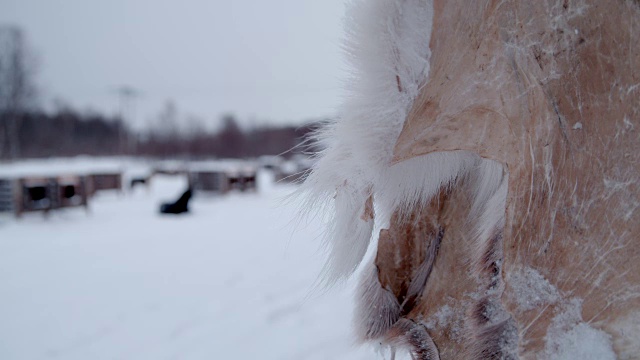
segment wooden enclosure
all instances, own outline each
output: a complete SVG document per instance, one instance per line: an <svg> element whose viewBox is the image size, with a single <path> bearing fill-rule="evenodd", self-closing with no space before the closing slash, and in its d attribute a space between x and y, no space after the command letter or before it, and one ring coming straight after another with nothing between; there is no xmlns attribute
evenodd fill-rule
<svg viewBox="0 0 640 360"><path fill-rule="evenodd" d="M12 209L14 213L18 217L27 212L36 212L41 211L46 212L57 209L73 207L87 207L89 195L87 184L87 177L83 176L60 176L58 177L30 177L20 178L11 182L12 186L11 193L14 194Z"/></svg>
<svg viewBox="0 0 640 360"><path fill-rule="evenodd" d="M200 191L224 194L230 190L229 180L226 173L219 171L194 171L189 173L189 185L193 190Z"/></svg>
<svg viewBox="0 0 640 360"><path fill-rule="evenodd" d="M226 162L222 161L220 162L211 162L191 163L185 171L188 175L189 185L193 190L206 192L223 194L232 191L256 191L257 170L250 163L238 161L232 161Z"/></svg>
<svg viewBox="0 0 640 360"><path fill-rule="evenodd" d="M47 212L58 209L74 207L88 207L89 200L96 192L106 190L115 190L120 191L122 187L122 174L113 172L83 175L73 174L63 175L59 174L37 175L26 175L8 176L0 179L0 212L11 213L18 217L25 213L32 212Z"/></svg>
<svg viewBox="0 0 640 360"><path fill-rule="evenodd" d="M92 174L88 176L90 180L91 192L93 194L98 191L105 190L113 190L122 191L122 174L114 172L115 173L102 173Z"/></svg>

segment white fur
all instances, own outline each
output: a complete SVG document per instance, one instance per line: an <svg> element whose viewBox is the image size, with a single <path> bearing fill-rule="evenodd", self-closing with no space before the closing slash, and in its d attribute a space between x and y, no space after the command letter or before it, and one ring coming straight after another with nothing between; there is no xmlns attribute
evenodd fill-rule
<svg viewBox="0 0 640 360"><path fill-rule="evenodd" d="M320 205L329 205L335 215L331 222L335 224L328 234L327 242L332 250L327 275L330 282L345 278L350 275L361 261L368 247L371 236L369 224L359 224L364 204L369 195L374 194L375 200L392 199L397 190L394 185L407 186L396 171L389 171L393 148L411 105L428 76L430 52L429 45L432 21L432 1L414 0L371 0L353 2L345 20L348 36L345 47L353 69L347 88L350 94L342 107L340 119L328 125L316 138L325 148L312 172L305 182L304 190L310 191L308 208L316 208ZM417 166L402 164L400 168L413 172L424 173L421 164L413 163ZM404 193L415 193L418 186L411 190L403 190ZM390 213L385 204L383 213ZM336 202L327 201L336 196ZM398 90L398 78L402 89Z"/></svg>
<svg viewBox="0 0 640 360"><path fill-rule="evenodd" d="M400 305L392 292L382 287L379 281L378 270L372 261L367 267L363 275L359 286L357 295L359 300L357 304L354 320L356 331L361 340L376 340L384 336L387 332L400 317Z"/></svg>
<svg viewBox="0 0 640 360"><path fill-rule="evenodd" d="M308 192L306 211L328 208L330 215L326 242L330 252L323 279L330 284L350 276L362 261L377 230L388 227L392 215L398 211L402 216L426 205L442 187L465 183L471 193L470 218L458 220L468 223L474 234L478 260L488 248L487 244L504 225L506 199L508 187L507 174L503 165L466 151L432 153L392 164L393 150L413 102L428 81L433 4L431 0L361 0L353 3L346 18L348 37L345 47L354 70L348 84L349 96L343 105L340 118L317 133L314 139L326 149L318 154L318 161L300 190ZM377 269L373 263L365 271L359 290L355 320L357 333L362 340L378 340L394 348L409 344L392 342L421 337L422 351L438 353L424 326L408 327L400 317L401 306L393 293L381 287ZM411 296L421 293L429 275L433 259L426 260L409 288ZM407 331L400 339L389 339L384 336L393 326ZM370 219L367 202L372 197L374 201L375 219Z"/></svg>
<svg viewBox="0 0 640 360"><path fill-rule="evenodd" d="M332 242L331 251L328 264L325 267L325 278L331 283L338 280L334 274L349 274L353 272L366 253L371 236L375 220L364 218L366 200L369 196L369 190L356 187L354 188L348 185L342 185L336 190L335 201L335 217L332 226L332 235L336 241Z"/></svg>
<svg viewBox="0 0 640 360"><path fill-rule="evenodd" d="M474 259L481 259L483 254L487 249L486 244L497 231L504 228L505 222L505 216L506 202L508 190L508 174L504 166L496 161L485 159L481 159L478 166L471 173L474 198L470 213L470 220L474 225L475 247Z"/></svg>
<svg viewBox="0 0 640 360"><path fill-rule="evenodd" d="M480 159L475 153L456 151L430 154L391 165L393 150L411 105L428 79L430 52L429 45L432 23L433 6L431 0L371 0L353 2L345 20L348 36L345 47L353 69L348 86L349 95L341 109L341 116L318 133L315 138L325 149L318 154L318 161L304 183L302 190L308 192L306 209L328 208L331 215L326 240L330 252L329 261L325 269L325 279L329 284L344 279L353 273L362 260L370 243L373 229L387 227L391 214L398 209L410 209L425 203L440 189L473 170L479 171L476 202L500 202L492 198L502 181L503 171L492 162ZM375 223L363 217L365 203L372 194L375 202L376 216ZM476 216L499 216L500 208L489 214L485 207L478 205ZM478 236L490 230L488 225L478 229Z"/></svg>

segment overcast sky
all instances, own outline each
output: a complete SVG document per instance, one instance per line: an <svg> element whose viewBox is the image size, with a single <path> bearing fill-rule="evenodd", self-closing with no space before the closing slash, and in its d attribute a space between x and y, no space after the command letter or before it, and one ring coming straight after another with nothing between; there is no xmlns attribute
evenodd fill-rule
<svg viewBox="0 0 640 360"><path fill-rule="evenodd" d="M0 24L19 25L24 31L39 60L38 82L41 86L41 103L49 107L57 97L82 110L93 109L114 114L118 108L118 98L114 91L118 86L127 85L139 90L141 95L135 102L134 118L136 127L146 124L159 113L167 100L173 99L181 115L197 115L212 123L223 113L233 113L246 123L263 123L267 121L298 123L307 119L334 115L341 93L341 79L345 76L340 45L345 0L61 0L0 0Z"/></svg>

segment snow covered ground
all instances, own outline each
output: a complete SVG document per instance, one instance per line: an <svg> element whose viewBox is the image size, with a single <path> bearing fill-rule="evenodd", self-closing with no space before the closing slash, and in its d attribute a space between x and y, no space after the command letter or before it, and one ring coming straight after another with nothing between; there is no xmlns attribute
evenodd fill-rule
<svg viewBox="0 0 640 360"><path fill-rule="evenodd" d="M296 207L281 200L295 188L285 185L274 185L263 176L258 193L195 198L191 205L192 213L182 216L160 216L157 211L160 202L175 199L186 186L186 179L167 176L154 178L148 190L140 188L130 194L100 193L91 201L89 211L71 209L52 213L47 219L40 214L28 214L21 219L0 218L0 359L324 359L372 359L374 351L354 345L351 333L352 283L323 294L311 291L322 264L323 256L318 250L321 225L318 219L295 226Z"/></svg>

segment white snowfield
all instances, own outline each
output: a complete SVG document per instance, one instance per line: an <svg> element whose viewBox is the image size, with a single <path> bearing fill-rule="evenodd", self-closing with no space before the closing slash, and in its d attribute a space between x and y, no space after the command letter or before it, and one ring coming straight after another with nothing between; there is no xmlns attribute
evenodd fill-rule
<svg viewBox="0 0 640 360"><path fill-rule="evenodd" d="M311 291L324 259L318 247L322 225L320 219L310 219L308 223L295 223L296 206L282 201L295 187L273 184L262 174L258 193L234 194L221 197L196 197L190 205L192 213L181 216L160 216L157 209L162 201L175 200L186 187L186 180L178 177L154 177L149 189L139 188L134 192L98 194L90 203L89 210L71 209L51 213L46 219L42 214L28 214L19 220L0 216L0 360L65 359L341 359L373 359L373 349L355 346L351 332L352 283L323 294Z"/></svg>

